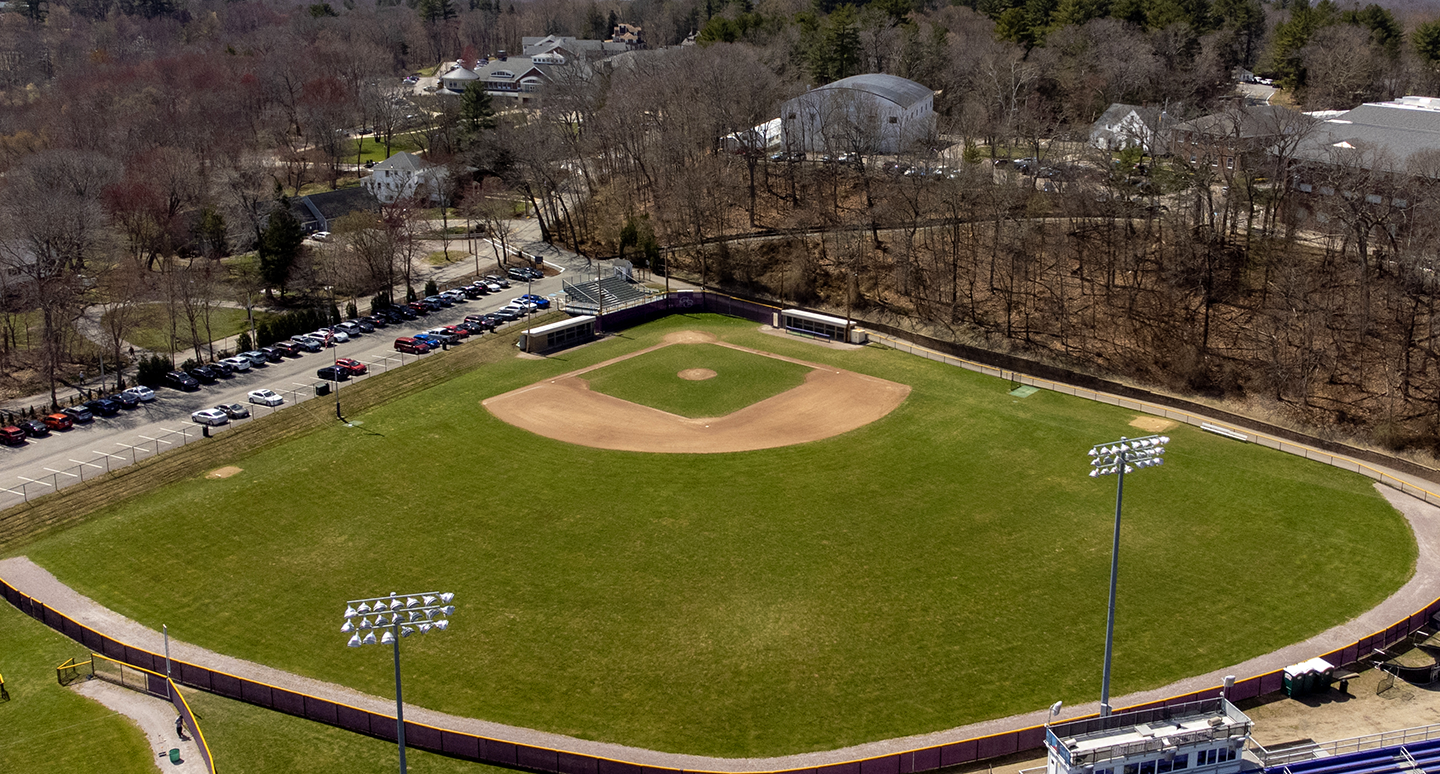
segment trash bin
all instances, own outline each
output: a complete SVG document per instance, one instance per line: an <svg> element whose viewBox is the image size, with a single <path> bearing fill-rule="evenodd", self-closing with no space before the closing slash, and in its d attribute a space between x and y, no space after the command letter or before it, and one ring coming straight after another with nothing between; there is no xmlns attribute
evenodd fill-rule
<svg viewBox="0 0 1440 774"><path fill-rule="evenodd" d="M326 396L330 394L330 384L327 382L321 382L314 385L314 391L316 396Z"/></svg>

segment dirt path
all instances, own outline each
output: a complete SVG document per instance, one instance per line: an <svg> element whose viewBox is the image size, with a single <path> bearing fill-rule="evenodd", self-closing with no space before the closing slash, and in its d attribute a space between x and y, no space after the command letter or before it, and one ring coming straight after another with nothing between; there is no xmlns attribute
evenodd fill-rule
<svg viewBox="0 0 1440 774"><path fill-rule="evenodd" d="M457 716L407 705L407 720L503 740L664 767L739 772L809 767L848 761L963 740L1038 724L1048 721L1047 709L921 735L878 741L834 750L766 758L728 759L659 752L615 744L583 740L551 733ZM1440 509L1377 484L1377 490L1406 517L1419 544L1416 573L1404 586L1378 606L1349 621L1302 642L1239 664L1192 677L1166 686L1115 698L1115 706L1122 707L1219 686L1225 675L1249 676L1277 669L1332 650L1394 623L1440 596ZM125 643L155 652L163 651L162 634L120 615L70 589L25 556L0 560L0 578L55 610ZM392 700L215 653L173 638L169 641L173 658L388 715L394 712ZM1062 719L1098 712L1098 702L1063 708ZM1298 724L1284 735L1303 733L1303 724Z"/></svg>
<svg viewBox="0 0 1440 774"><path fill-rule="evenodd" d="M73 690L128 718L141 728L155 756L156 767L165 772L179 772L183 774L203 774L207 771L196 742L187 735L187 741L180 741L175 730L176 711L168 701L97 679L73 684ZM179 748L182 762L178 765L170 763L167 752L174 748Z"/></svg>

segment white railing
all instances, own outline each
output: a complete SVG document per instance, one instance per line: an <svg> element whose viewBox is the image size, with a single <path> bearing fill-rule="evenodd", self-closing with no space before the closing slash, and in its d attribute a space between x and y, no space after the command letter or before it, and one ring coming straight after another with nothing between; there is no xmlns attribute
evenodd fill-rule
<svg viewBox="0 0 1440 774"><path fill-rule="evenodd" d="M1440 738L1440 724L1423 726L1360 736L1323 743L1313 744L1273 751L1269 751L1255 743L1254 749L1267 768L1295 762L1421 742Z"/></svg>

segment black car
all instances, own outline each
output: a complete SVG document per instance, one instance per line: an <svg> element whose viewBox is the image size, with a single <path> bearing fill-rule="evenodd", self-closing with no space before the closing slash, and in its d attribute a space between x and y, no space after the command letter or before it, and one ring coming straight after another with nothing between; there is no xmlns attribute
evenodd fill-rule
<svg viewBox="0 0 1440 774"><path fill-rule="evenodd" d="M267 361L273 363L283 361L284 354L281 350L275 347L263 347L258 350L266 356Z"/></svg>
<svg viewBox="0 0 1440 774"><path fill-rule="evenodd" d="M100 398L85 402L84 406L94 414L103 417L111 417L117 415L120 410L120 405L113 401L104 398Z"/></svg>
<svg viewBox="0 0 1440 774"><path fill-rule="evenodd" d="M142 401L136 395L120 392L107 396L107 399L120 404L122 408L131 409L138 407Z"/></svg>
<svg viewBox="0 0 1440 774"><path fill-rule="evenodd" d="M202 365L189 370L189 375L202 384L208 384L216 382L219 377L216 369L210 366Z"/></svg>
<svg viewBox="0 0 1440 774"><path fill-rule="evenodd" d="M165 378L166 385L178 390L189 391L198 390L200 385L198 381L189 375L182 371L177 370L166 373Z"/></svg>
<svg viewBox="0 0 1440 774"><path fill-rule="evenodd" d="M293 342L287 341L280 341L265 349L270 349L288 357L299 357L302 353L301 348Z"/></svg>
<svg viewBox="0 0 1440 774"><path fill-rule="evenodd" d="M503 288L509 288L510 284L509 280L501 276L492 274L484 277L485 281L496 284Z"/></svg>
<svg viewBox="0 0 1440 774"><path fill-rule="evenodd" d="M94 416L90 410L83 406L75 406L62 409L60 412L70 417L75 424L89 423L93 421Z"/></svg>
<svg viewBox="0 0 1440 774"><path fill-rule="evenodd" d="M520 319L521 315L519 312L509 309L502 309L490 314L494 317L494 318L501 321L508 322Z"/></svg>
<svg viewBox="0 0 1440 774"><path fill-rule="evenodd" d="M218 361L200 367L203 368L208 368L215 378L225 377L227 378L233 375L235 371L233 367L227 363ZM206 380L201 379L202 382Z"/></svg>
<svg viewBox="0 0 1440 774"><path fill-rule="evenodd" d="M398 315L401 320L413 320L418 319L418 315L415 310L407 306L392 307L394 314Z"/></svg>
<svg viewBox="0 0 1440 774"><path fill-rule="evenodd" d="M376 314L365 318L363 322L369 324L372 329L388 327L389 321L384 315Z"/></svg>
<svg viewBox="0 0 1440 774"><path fill-rule="evenodd" d="M345 381L350 379L350 372L348 368L341 367L332 365L321 368L317 370L317 377L324 380L331 381Z"/></svg>
<svg viewBox="0 0 1440 774"><path fill-rule="evenodd" d="M482 334L486 329L480 324L468 321L463 321L454 325L454 327L462 329L474 334Z"/></svg>
<svg viewBox="0 0 1440 774"><path fill-rule="evenodd" d="M41 421L31 419L18 422L14 425L20 428L27 436L36 438L50 435L50 428Z"/></svg>
<svg viewBox="0 0 1440 774"><path fill-rule="evenodd" d="M367 318L361 318L353 321L362 333L369 333L374 332L376 326Z"/></svg>
<svg viewBox="0 0 1440 774"><path fill-rule="evenodd" d="M467 298L474 299L479 298L487 294L488 290L482 286L476 285L469 285L462 288L462 290L467 297Z"/></svg>
<svg viewBox="0 0 1440 774"><path fill-rule="evenodd" d="M531 275L524 269L520 267L512 267L507 270L507 274L510 279L522 282L525 282L531 279Z"/></svg>

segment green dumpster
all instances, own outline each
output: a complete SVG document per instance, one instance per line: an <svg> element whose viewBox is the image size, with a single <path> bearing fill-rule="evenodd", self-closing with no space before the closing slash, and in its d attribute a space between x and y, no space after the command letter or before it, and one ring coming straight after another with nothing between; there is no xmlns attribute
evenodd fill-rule
<svg viewBox="0 0 1440 774"><path fill-rule="evenodd" d="M330 394L330 384L327 382L319 382L314 385L314 391L316 396L326 396Z"/></svg>

